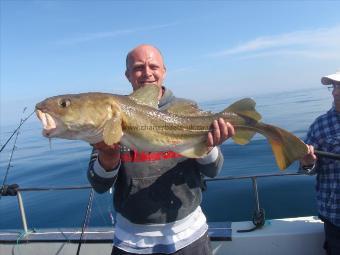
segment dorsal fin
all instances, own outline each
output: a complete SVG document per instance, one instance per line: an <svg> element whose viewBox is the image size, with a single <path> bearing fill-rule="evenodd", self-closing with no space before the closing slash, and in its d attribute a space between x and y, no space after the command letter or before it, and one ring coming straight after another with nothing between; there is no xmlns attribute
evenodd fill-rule
<svg viewBox="0 0 340 255"><path fill-rule="evenodd" d="M234 103L224 110L223 112L233 112L239 115L245 116L256 121L257 123L262 118L261 116L255 109L256 102L253 99L249 98L244 98Z"/></svg>
<svg viewBox="0 0 340 255"><path fill-rule="evenodd" d="M160 91L160 87L159 87L156 85L147 85L145 86L140 88L135 91L128 96L137 103L140 104L149 106L154 108L158 108L158 98Z"/></svg>
<svg viewBox="0 0 340 255"><path fill-rule="evenodd" d="M164 112L172 113L176 115L183 116L205 116L210 115L213 113L200 110L195 102L186 100L183 100L179 99L181 100L176 100L176 101L170 104L170 106L168 106Z"/></svg>

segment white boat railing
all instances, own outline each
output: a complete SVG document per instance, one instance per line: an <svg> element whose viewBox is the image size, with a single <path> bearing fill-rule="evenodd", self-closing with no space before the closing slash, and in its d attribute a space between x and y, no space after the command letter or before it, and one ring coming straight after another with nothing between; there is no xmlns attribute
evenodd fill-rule
<svg viewBox="0 0 340 255"><path fill-rule="evenodd" d="M274 174L258 174L254 175L232 176L224 176L213 178L204 178L204 185L205 187L207 182L224 181L231 180L250 179L252 180L254 199L255 197L255 211L253 217L253 222L255 226L253 228L246 230L240 230L237 232L248 232L256 229L262 227L265 222L265 215L264 210L260 206L260 202L257 182L257 178L277 177L288 176L300 176L305 174L299 173L290 173L278 174L272 173ZM33 192L56 191L74 190L89 189L93 188L89 185L77 186L51 187L43 187L21 188L15 184L11 185L5 185L0 188L0 196L17 196L18 204L20 212L22 227L25 233L29 232L28 231L28 223L25 211L25 207L24 202L22 198L22 192Z"/></svg>

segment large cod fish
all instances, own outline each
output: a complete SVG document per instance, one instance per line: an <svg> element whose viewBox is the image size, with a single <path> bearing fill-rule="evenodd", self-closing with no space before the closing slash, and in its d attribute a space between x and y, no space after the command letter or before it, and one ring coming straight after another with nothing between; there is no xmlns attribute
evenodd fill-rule
<svg viewBox="0 0 340 255"><path fill-rule="evenodd" d="M249 97L236 102L220 113L201 112L192 104L185 101L179 101L174 103L165 111L158 110L158 103L159 87L152 85L148 85L127 96L102 93L89 93L62 95L48 98L36 105L36 113L43 125L43 136L50 138L56 137L75 140L83 140L91 144L103 141L109 145L119 142L132 148L147 151L173 151L190 158L196 158L203 157L208 152L207 141L207 134L211 129L212 121L221 117L232 124L235 129L235 135L231 138L238 144L247 144L256 132L265 136L271 145L277 164L281 170L286 168L294 161L303 157L308 151L307 146L296 136L280 128L260 122L261 116L255 109L255 102Z"/></svg>

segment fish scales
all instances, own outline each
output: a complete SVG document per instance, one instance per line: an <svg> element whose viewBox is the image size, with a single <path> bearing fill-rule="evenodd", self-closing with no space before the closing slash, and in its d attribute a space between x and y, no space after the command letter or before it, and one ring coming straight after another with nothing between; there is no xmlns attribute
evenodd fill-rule
<svg viewBox="0 0 340 255"><path fill-rule="evenodd" d="M125 96L106 93L87 93L63 95L48 98L36 105L36 113L43 125L43 135L49 138L57 137L58 138L82 140L92 144L103 141L107 144L120 143L139 150L150 151L173 151L190 158L204 157L210 150L206 141L208 132L212 130L212 122L218 118L222 118L233 125L235 129L235 134L232 138L237 144L246 144L251 140L255 133L259 133L265 136L271 145L277 163L280 169L285 169L294 161L302 158L309 151L305 143L293 134L278 127L260 122L261 116L255 109L255 102L249 98L242 99L234 103L219 113L211 113L202 111L190 103L181 101L176 102L167 109L162 111L158 110L158 100L159 90L157 86L149 85L135 91L131 95Z"/></svg>

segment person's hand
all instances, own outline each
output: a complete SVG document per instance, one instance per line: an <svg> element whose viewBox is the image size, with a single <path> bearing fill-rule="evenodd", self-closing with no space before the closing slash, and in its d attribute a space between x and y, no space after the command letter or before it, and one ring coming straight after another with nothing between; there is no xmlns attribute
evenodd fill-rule
<svg viewBox="0 0 340 255"><path fill-rule="evenodd" d="M308 152L300 161L302 166L310 166L314 165L317 159L317 157L314 152L314 147L312 145L308 145L307 143L308 151Z"/></svg>
<svg viewBox="0 0 340 255"><path fill-rule="evenodd" d="M109 145L105 144L103 141L92 145L94 148L98 150L98 159L101 165L105 170L109 171L113 169L118 165L120 158L120 145L118 144Z"/></svg>
<svg viewBox="0 0 340 255"><path fill-rule="evenodd" d="M215 146L221 145L222 143L234 135L235 135L235 131L233 126L228 122L226 122L221 118L217 119L219 120L215 120L212 124L212 131L209 132L207 141L208 145L211 149Z"/></svg>

